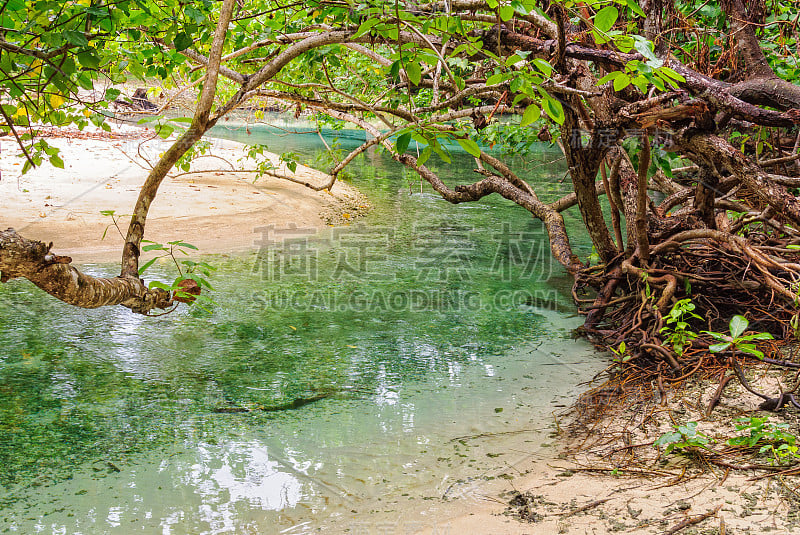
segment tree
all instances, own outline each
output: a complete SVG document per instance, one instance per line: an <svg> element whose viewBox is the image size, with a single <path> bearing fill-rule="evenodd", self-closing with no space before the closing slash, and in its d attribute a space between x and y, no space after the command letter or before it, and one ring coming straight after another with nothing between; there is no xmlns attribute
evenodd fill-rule
<svg viewBox="0 0 800 535"><path fill-rule="evenodd" d="M585 331L607 346L624 342L636 355L664 362L677 373L694 362L664 346L663 327L673 304L691 295L701 316L727 318L746 309L763 328L785 338L800 290L800 201L794 194L800 186L800 94L797 49L799 15L795 4L781 0L699 2L692 0L556 0L460 0L401 2L320 0L286 5L270 1L181 3L171 0L83 0L65 3L6 0L3 9L2 66L5 130L33 122L82 122L115 96L112 90L91 104L78 98L77 87L87 88L103 76L117 82L125 75L202 84L194 117L144 182L127 231L120 277L108 280L84 276L42 244L30 242L10 231L0 234L0 270L4 279L26 277L51 294L78 306L122 304L142 313L172 304L174 293L148 289L139 278L139 255L149 208L163 177L221 117L255 99L274 99L313 111L328 121L349 123L367 131L372 137L329 170L331 186L350 161L371 146L379 145L451 203L473 202L493 193L509 199L544 223L553 255L574 278L579 307L586 314ZM566 156L574 192L555 202L544 202L499 153L484 150L490 143L529 143L537 139L554 140ZM424 164L431 158L450 161L444 140L455 141L474 158L479 180L449 186ZM601 263L591 266L573 253L561 212L576 206ZM31 164L51 149L18 137L31 147ZM420 151L417 157L408 150L413 140Z"/></svg>

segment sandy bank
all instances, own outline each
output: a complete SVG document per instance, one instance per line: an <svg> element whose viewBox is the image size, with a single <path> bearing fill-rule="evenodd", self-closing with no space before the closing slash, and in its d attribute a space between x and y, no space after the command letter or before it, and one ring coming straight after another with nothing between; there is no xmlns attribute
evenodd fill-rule
<svg viewBox="0 0 800 535"><path fill-rule="evenodd" d="M748 433L735 430L734 424L741 416L765 416L770 414L757 409L761 399L731 383L717 408L708 416L705 411L718 386L713 380L692 380L668 393L664 404L646 397L621 401L553 438L551 452L536 451L512 466L513 479L488 482L474 492L440 510L415 532L419 535L431 535L435 533L525 535L541 534L612 535L619 532L639 535L765 534L791 535L800 532L800 520L797 514L797 482L792 471L773 478L768 458L730 452L720 465L695 462L693 455L663 455L652 445L655 438L674 430L673 423L699 422L699 430L709 436L714 449L723 452L726 439ZM755 388L769 392L777 389L779 370L754 377ZM796 430L797 416L790 413L769 416L774 423L787 423ZM746 467L767 465L763 471Z"/></svg>
<svg viewBox="0 0 800 535"><path fill-rule="evenodd" d="M82 263L117 261L121 254L122 237L113 225L112 218L100 212L112 210L120 216L131 213L141 186L153 164L170 143L131 127L115 126L110 134L99 132L85 135L72 130L46 140L61 149L66 168L58 169L47 163L21 176L23 160L12 138L2 138L0 194L4 208L0 226L15 228L25 237L54 243L53 250ZM210 139L212 147L207 154L193 162L190 175L174 169L164 181L150 210L145 239L162 243L182 239L199 247L201 253L226 253L257 248L261 233L258 228L270 225L316 228L347 222L369 209L365 198L353 187L338 181L330 191L316 192L300 184L268 176L254 180L256 174L236 171L255 168L256 161L247 158L241 143ZM324 184L328 177L317 171L299 165L294 174L278 163L277 155L268 155L278 166L278 171L315 184ZM126 231L127 217L121 217L120 228Z"/></svg>

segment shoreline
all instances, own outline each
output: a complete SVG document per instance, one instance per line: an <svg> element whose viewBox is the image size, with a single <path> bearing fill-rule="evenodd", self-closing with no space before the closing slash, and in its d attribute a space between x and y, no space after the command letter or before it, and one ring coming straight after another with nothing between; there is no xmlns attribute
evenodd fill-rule
<svg viewBox="0 0 800 535"><path fill-rule="evenodd" d="M474 526L480 526L480 532L505 535L566 534L612 535L616 533L643 535L682 533L692 534L761 533L788 535L796 533L799 525L796 485L766 477L760 471L737 467L746 465L746 460L729 460L729 467L702 466L690 456L677 453L663 454L664 448L655 448L653 441L679 424L694 420L718 448L725 439L738 435L733 423L742 415L764 413L757 408L761 400L740 386L731 384L714 412L708 415L705 411L718 386L708 379L694 379L669 391L665 400L642 397L602 399L603 387L586 392L566 415L566 424L550 442L554 447L547 459L532 456L514 467L519 474L511 480L482 486L482 499L443 512L435 526L417 531L417 535L432 535L442 533L477 533ZM777 374L765 374L753 380L757 388L778 382ZM775 413L771 421L797 423L797 416Z"/></svg>
<svg viewBox="0 0 800 535"><path fill-rule="evenodd" d="M71 257L76 264L118 262L120 258L128 219L150 167L173 140L149 139L153 131L136 127L113 125L112 132L65 130L58 136L48 136L47 142L60 149L65 169L58 169L46 162L22 176L21 151L7 138L0 162L0 190L6 209L1 225L14 228L26 238L52 243L54 253ZM201 254L225 254L255 250L261 245L262 227L273 225L279 228L294 225L300 230L313 230L348 223L370 210L369 201L355 188L338 180L329 191L315 191L300 184L266 175L254 181L255 173L240 170L255 167L257 161L248 158L242 144L221 139L207 139L211 145L209 152L192 162L189 173L173 169L163 181L148 216L145 239L161 243L179 240L194 244ZM276 154L265 154L273 163L275 172L315 184L326 184L328 176L300 164L293 173L279 162Z"/></svg>

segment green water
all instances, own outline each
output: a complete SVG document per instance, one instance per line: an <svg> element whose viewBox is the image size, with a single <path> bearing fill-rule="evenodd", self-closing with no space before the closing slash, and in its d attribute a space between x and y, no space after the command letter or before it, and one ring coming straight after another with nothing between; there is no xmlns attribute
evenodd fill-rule
<svg viewBox="0 0 800 535"><path fill-rule="evenodd" d="M373 513L404 516L402 529L429 527L422 511L429 505L477 492L479 483L507 476L511 466L532 453L552 421L551 412L574 401L577 383L590 377L601 364L588 345L569 336L581 320L572 315L568 278L550 257L544 230L522 210L498 198L456 207L443 201L383 155L372 152L355 164L353 182L376 206L367 217L349 226L315 233L286 224L268 228L254 220L252 254L209 258L216 265L214 303L208 310L182 308L167 316L146 319L119 308L85 311L66 306L19 280L0 287L0 533L266 533L370 529ZM530 157L528 179L552 197L564 190L562 168L544 163L555 156L545 152ZM312 159L320 149L316 135L288 137L250 129L276 152L292 150ZM457 153L452 167L437 169L450 181L470 175L471 160ZM88 265L84 269L98 275L115 274L116 266ZM156 265L149 277L170 277L167 265ZM497 434L514 438L512 443L481 438ZM359 138L343 133L343 145L353 146ZM234 138L248 135L232 129L217 134Z"/></svg>

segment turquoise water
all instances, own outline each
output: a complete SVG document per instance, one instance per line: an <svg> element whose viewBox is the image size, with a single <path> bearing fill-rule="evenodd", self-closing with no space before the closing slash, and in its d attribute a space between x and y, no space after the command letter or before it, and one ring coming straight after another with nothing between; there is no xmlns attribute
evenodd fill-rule
<svg viewBox="0 0 800 535"><path fill-rule="evenodd" d="M213 303L207 310L183 308L163 317L143 318L120 308L85 311L66 306L19 280L0 287L0 533L244 533L355 532L383 514L403 514L403 529L426 527L425 507L475 492L479 483L513 475L512 467L533 453L552 422L551 412L572 402L577 385L601 366L589 345L571 338L570 330L580 324L569 298L569 280L551 258L542 225L500 198L457 207L446 203L380 153L372 152L355 164L352 181L375 205L372 213L352 225L316 233L287 224L266 228L254 221L252 254L209 257L215 267ZM563 190L563 169L547 163L554 153L531 154L527 178L553 197ZM315 135L289 137L250 128L274 152L292 151L314 158L321 147ZM456 153L453 167L438 169L447 180L469 179L470 159ZM88 265L85 270L100 275L114 274L116 266ZM149 277L169 279L168 265L156 265ZM342 145L353 146L359 137L344 132ZM248 135L233 129L217 134L235 138Z"/></svg>

